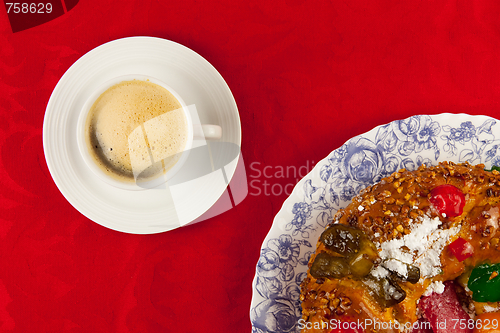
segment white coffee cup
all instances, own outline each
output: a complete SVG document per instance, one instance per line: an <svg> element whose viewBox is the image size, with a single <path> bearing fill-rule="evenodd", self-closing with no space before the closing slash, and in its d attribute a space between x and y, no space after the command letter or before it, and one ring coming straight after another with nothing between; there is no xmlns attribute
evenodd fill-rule
<svg viewBox="0 0 500 333"><path fill-rule="evenodd" d="M206 125L194 124L191 116L192 108L187 106L177 92L163 82L155 78L144 75L133 74L114 78L104 83L91 94L82 107L78 120L77 127L77 141L80 153L87 167L100 179L104 182L115 187L125 190L139 190L155 188L161 185L170 179L182 168L188 157L189 152L193 145L193 140L200 139L212 140L221 138L222 130L220 126L214 125ZM86 137L87 120L89 113L95 102L100 96L110 88L122 82L134 80L143 81L155 84L165 89L173 95L181 105L181 109L174 111L183 113L187 123L187 137L184 149L178 154L174 156L170 156L160 161L153 158L149 147L144 151L142 157L148 151L152 163L145 162L141 165L131 160L138 160L130 149L130 155L131 163L133 167L134 181L125 181L113 176L111 171L104 171L97 163L90 151L89 143ZM133 131L129 136L129 143L133 134L140 139L141 135L148 138L149 143L156 134L150 131L145 131L147 124L156 119L160 119L163 116L158 116L148 121ZM157 175L150 177L145 180L140 180L139 174L144 170L142 168L149 165L149 169L158 170ZM170 165L165 166L166 160L171 160Z"/></svg>

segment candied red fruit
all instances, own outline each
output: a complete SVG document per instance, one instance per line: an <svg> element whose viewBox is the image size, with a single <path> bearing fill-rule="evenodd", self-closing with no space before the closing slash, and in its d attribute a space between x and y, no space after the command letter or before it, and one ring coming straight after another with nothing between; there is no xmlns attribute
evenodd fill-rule
<svg viewBox="0 0 500 333"><path fill-rule="evenodd" d="M456 187L452 185L440 185L435 188L431 191L429 199L432 205L440 215L447 217L454 217L459 216L463 213L463 209L465 204L465 196L461 190Z"/></svg>
<svg viewBox="0 0 500 333"><path fill-rule="evenodd" d="M449 245L449 249L458 260L460 263L474 254L474 249L472 245L467 241L463 238L459 237Z"/></svg>

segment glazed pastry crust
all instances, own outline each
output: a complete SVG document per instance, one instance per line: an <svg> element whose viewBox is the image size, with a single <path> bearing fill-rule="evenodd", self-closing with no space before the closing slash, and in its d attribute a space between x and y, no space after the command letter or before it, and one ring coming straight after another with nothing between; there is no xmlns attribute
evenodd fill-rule
<svg viewBox="0 0 500 333"><path fill-rule="evenodd" d="M427 167L423 166L414 171L400 170L376 184L363 190L346 208L338 211L331 223L339 223L359 228L377 245L383 242L401 238L410 233L415 224L425 216L432 218L438 217L442 223L440 229L459 227L460 231L449 240L448 244L459 237L465 238L474 248L474 254L460 263L445 245L440 256L442 273L430 278L422 278L415 285L408 282L399 283L407 295L402 302L390 308L382 309L361 281L347 277L338 279L314 278L308 269L307 277L301 284L302 320L311 324L301 332L314 333L329 333L332 329L321 329L321 323L333 320L352 321L369 319L384 322L413 323L418 320L417 302L432 282L453 280L466 273L478 264L487 260L494 264L500 262L500 230L499 226L500 190L500 173L496 171L490 172L484 170L484 165L456 164L449 162L443 162L436 166ZM429 195L432 189L443 184L450 184L461 190L465 195L466 202L462 214L456 217L442 217L434 210L429 200ZM329 251L322 242L318 241L316 251L309 261L309 269L317 254ZM482 308L479 303L476 308L480 313Z"/></svg>

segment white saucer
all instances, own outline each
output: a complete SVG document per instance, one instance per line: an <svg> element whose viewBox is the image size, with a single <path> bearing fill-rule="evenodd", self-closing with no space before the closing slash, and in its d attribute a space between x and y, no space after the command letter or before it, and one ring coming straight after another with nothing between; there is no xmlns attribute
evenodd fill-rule
<svg viewBox="0 0 500 333"><path fill-rule="evenodd" d="M204 177L201 181L193 182L189 191L184 187L182 193L177 195L175 209L169 191L157 189L136 192L122 190L103 183L86 167L78 150L76 138L76 128L78 116L83 104L94 89L113 77L129 74L142 74L155 77L165 82L179 93L188 105L195 103L201 122L222 126L223 134L221 141L241 146L241 125L235 100L225 81L212 65L195 52L175 42L153 37L131 37L113 41L99 46L83 56L70 67L57 84L48 103L43 124L43 141L44 151L49 170L58 188L68 201L79 211L94 222L115 230L129 233L148 234L168 231L194 220L203 214L216 202L226 189L226 185L216 181L210 177ZM228 183L235 171L238 157L223 169Z"/></svg>

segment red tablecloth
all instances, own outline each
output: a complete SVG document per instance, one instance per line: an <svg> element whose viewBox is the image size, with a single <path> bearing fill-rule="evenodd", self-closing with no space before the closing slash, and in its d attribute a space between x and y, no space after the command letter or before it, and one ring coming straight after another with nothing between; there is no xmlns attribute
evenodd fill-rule
<svg viewBox="0 0 500 333"><path fill-rule="evenodd" d="M420 113L435 114L445 112L479 114L500 118L500 4L496 2L435 1L431 2L370 1L360 2L284 0L262 2L194 1L132 1L65 1L58 18L22 31L24 22L10 24L5 6L0 8L0 332L250 332L249 311L252 281L262 242L286 196L285 191L264 192L263 181L283 187L299 181L292 176L281 178L263 176L262 171L291 166L308 169L348 139L381 124ZM54 184L45 162L42 144L42 126L45 109L51 93L61 76L79 57L100 44L119 38L139 35L155 36L175 41L193 49L214 65L231 88L239 108L242 127L242 151L249 180L258 179L243 202L228 212L195 225L156 235L131 235L106 229L84 217L67 202Z"/></svg>

